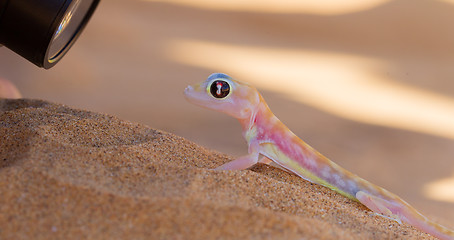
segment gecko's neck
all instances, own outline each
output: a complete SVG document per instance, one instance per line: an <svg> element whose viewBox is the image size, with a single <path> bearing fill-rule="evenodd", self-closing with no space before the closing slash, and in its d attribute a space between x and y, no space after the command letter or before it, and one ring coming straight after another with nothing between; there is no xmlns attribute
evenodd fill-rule
<svg viewBox="0 0 454 240"><path fill-rule="evenodd" d="M256 117L257 113L256 109L252 109L250 113L246 118L238 119L238 120L240 123L241 124L243 133L250 130L253 126L256 120Z"/></svg>
<svg viewBox="0 0 454 240"><path fill-rule="evenodd" d="M247 139L246 135L254 135L255 130L254 130L257 126L257 119L265 117L269 115L273 115L265 101L260 97L260 101L257 105L250 109L250 113L247 118L242 119L238 119L242 126L243 134Z"/></svg>

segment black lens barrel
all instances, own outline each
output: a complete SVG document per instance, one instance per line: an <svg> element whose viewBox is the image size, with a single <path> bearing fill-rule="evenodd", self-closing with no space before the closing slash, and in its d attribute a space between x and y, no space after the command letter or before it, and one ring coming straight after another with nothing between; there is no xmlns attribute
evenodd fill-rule
<svg viewBox="0 0 454 240"><path fill-rule="evenodd" d="M66 10L72 1L70 0L0 0L0 43L40 67L49 68L53 66L57 62L49 62L46 55L47 50L55 32L61 21L64 15ZM96 0L90 9L81 25L79 30L72 39L67 48L74 42L88 21L100 0Z"/></svg>

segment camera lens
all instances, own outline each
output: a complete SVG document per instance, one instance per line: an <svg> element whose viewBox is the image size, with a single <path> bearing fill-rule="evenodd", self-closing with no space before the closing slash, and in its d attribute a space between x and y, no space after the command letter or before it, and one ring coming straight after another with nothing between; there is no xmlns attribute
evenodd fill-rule
<svg viewBox="0 0 454 240"><path fill-rule="evenodd" d="M48 69L56 64L65 54L70 48L78 37L89 20L100 0L0 0L0 43L38 66Z"/></svg>

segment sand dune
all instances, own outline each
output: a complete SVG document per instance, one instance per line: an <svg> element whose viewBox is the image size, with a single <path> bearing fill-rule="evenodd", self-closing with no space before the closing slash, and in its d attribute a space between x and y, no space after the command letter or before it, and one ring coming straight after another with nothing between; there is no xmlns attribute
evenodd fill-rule
<svg viewBox="0 0 454 240"><path fill-rule="evenodd" d="M431 237L407 225L400 225L395 222L374 215L363 206L325 188L311 184L295 176L271 167L259 165L250 170L218 172L210 169L224 162L231 160L229 156L203 148L183 138L142 125L122 120L112 116L81 110L40 100L0 100L0 160L0 239L243 239L430 239Z"/></svg>

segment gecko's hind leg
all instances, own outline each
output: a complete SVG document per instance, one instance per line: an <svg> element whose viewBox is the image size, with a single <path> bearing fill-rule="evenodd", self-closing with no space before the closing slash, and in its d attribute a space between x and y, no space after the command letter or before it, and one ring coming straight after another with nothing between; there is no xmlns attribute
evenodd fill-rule
<svg viewBox="0 0 454 240"><path fill-rule="evenodd" d="M402 224L401 218L395 213L399 211L399 207L393 204L392 204L385 200L367 193L363 191L360 191L356 193L356 197L361 203L374 212L374 214L393 220L399 223L400 224Z"/></svg>
<svg viewBox="0 0 454 240"><path fill-rule="evenodd" d="M417 228L438 238L443 239L450 240L454 240L454 231L436 223L429 220L415 209L400 199L396 198L392 200L386 200L361 191L356 193L356 197L359 201L370 209L379 214L396 221L401 223L401 220Z"/></svg>

